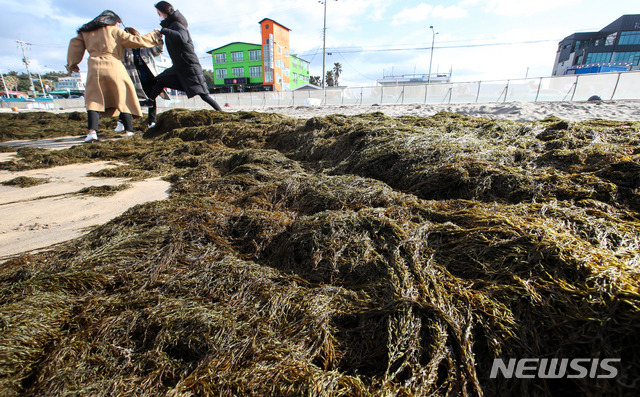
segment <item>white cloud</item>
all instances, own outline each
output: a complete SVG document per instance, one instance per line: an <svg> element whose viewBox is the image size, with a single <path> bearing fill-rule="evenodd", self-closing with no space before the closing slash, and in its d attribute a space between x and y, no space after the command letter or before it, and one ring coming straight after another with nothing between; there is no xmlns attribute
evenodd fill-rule
<svg viewBox="0 0 640 397"><path fill-rule="evenodd" d="M396 14L393 19L392 24L395 26L399 26L405 24L409 22L416 22L425 21L434 8L434 7L426 3L422 3L415 7L411 8L407 8Z"/></svg>
<svg viewBox="0 0 640 397"><path fill-rule="evenodd" d="M503 16L527 16L536 14L547 11L580 3L583 0L538 0L534 1L524 0L487 0L485 7L485 11L491 13Z"/></svg>
<svg viewBox="0 0 640 397"><path fill-rule="evenodd" d="M441 5L433 6L425 3L421 3L415 7L403 9L393 17L392 25L399 26L413 22L422 22L432 18L449 19L453 19L466 17L469 14L465 8L458 6L445 6Z"/></svg>
<svg viewBox="0 0 640 397"><path fill-rule="evenodd" d="M454 19L466 17L468 14L467 10L461 7L457 6L450 6L446 7L441 5L437 5L433 10L432 15L437 18L448 19Z"/></svg>

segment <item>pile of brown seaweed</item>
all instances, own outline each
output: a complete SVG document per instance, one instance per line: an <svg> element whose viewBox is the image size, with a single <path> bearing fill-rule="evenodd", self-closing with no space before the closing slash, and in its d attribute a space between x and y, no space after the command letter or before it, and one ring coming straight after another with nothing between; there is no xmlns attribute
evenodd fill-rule
<svg viewBox="0 0 640 397"><path fill-rule="evenodd" d="M135 395L139 396L274 395L346 396L395 395L558 395L635 395L640 382L640 123L602 121L570 123L554 118L528 123L489 120L444 113L429 117L387 117L379 113L298 120L275 114L175 110L161 114L157 126L142 138L106 141L55 152L22 148L19 159L0 164L1 169L15 170L85 161L112 160L125 164L98 174L138 178L163 175L175 184L170 199L138 206L81 238L58 246L47 252L18 256L0 265L0 395ZM616 378L578 377L509 379L489 376L495 358L619 359Z"/></svg>

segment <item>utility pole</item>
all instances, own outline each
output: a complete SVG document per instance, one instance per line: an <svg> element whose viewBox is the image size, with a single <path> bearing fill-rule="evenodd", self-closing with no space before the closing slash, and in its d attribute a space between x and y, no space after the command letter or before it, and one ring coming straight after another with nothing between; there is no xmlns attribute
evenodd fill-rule
<svg viewBox="0 0 640 397"><path fill-rule="evenodd" d="M430 83L431 73L432 64L434 47L435 37L436 33L433 26L430 26L430 30L431 29L433 34L432 41L431 51L430 58L429 70L428 75L428 79L427 84L429 84Z"/></svg>
<svg viewBox="0 0 640 397"><path fill-rule="evenodd" d="M25 64L29 78L30 87L30 91L34 93L35 96L35 88L33 84L33 81L32 76L30 72L29 65L29 60L26 56L24 45L32 45L29 43L27 43L21 40L17 40L16 42L21 45L23 56L23 61Z"/></svg>
<svg viewBox="0 0 640 397"><path fill-rule="evenodd" d="M4 77L4 76L0 71L0 76L2 77L2 81L4 88L5 94L6 94L8 98L9 96L9 94Z"/></svg>
<svg viewBox="0 0 640 397"><path fill-rule="evenodd" d="M322 82L322 86L323 90L325 88L326 70L326 44L327 22L327 1L329 0L320 0L317 2L325 4L324 5L324 14L323 37L323 63ZM339 0L334 0L337 1Z"/></svg>
<svg viewBox="0 0 640 397"><path fill-rule="evenodd" d="M44 87L42 78L40 73L38 73L38 75L41 87L43 93L43 97L46 97L47 95L47 94Z"/></svg>

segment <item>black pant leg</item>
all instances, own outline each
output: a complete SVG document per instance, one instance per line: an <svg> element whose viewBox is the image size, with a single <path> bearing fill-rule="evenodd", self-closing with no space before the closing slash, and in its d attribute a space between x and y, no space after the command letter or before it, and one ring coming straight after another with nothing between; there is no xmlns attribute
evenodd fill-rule
<svg viewBox="0 0 640 397"><path fill-rule="evenodd" d="M149 100L153 103L151 103L148 109L148 124L155 123L157 118L157 105L155 97ZM152 98L151 94L155 86L157 79L153 79L142 82L142 86L144 91L148 98Z"/></svg>
<svg viewBox="0 0 640 397"><path fill-rule="evenodd" d="M167 69L157 76L156 75L156 80L151 91L148 95L151 100L155 100L161 93L165 87L174 89L184 91L175 71L172 67Z"/></svg>
<svg viewBox="0 0 640 397"><path fill-rule="evenodd" d="M219 111L223 110L222 109L216 101L208 94L200 94L200 98L203 100L215 109L215 110Z"/></svg>
<svg viewBox="0 0 640 397"><path fill-rule="evenodd" d="M88 129L98 131L99 123L99 112L97 111L89 110L87 111L88 117Z"/></svg>
<svg viewBox="0 0 640 397"><path fill-rule="evenodd" d="M132 115L129 113L121 113L121 119L125 129L125 131L133 131L132 119Z"/></svg>

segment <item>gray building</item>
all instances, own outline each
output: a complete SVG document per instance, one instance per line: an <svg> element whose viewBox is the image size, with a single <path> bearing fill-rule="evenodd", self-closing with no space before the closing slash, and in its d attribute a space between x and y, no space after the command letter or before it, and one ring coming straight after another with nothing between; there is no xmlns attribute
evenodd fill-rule
<svg viewBox="0 0 640 397"><path fill-rule="evenodd" d="M639 63L640 59L640 13L631 15L624 15L597 32L575 33L562 40L559 44L552 75L557 76L573 74L600 73L634 70L640 69Z"/></svg>

